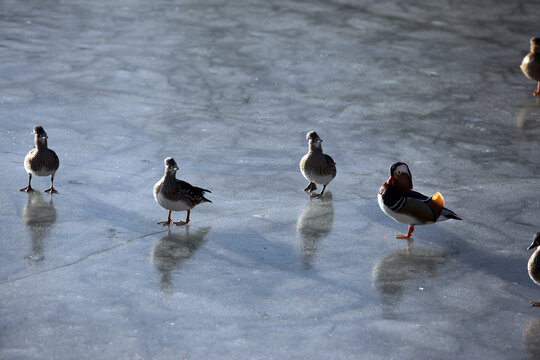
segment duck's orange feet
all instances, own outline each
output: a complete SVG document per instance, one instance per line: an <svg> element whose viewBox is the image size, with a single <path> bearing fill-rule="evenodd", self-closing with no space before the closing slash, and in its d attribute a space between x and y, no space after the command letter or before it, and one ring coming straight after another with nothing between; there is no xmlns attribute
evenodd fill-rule
<svg viewBox="0 0 540 360"><path fill-rule="evenodd" d="M536 96L540 95L540 82L538 82L537 90L528 92L531 93L531 94Z"/></svg>
<svg viewBox="0 0 540 360"><path fill-rule="evenodd" d="M322 191L318 194L314 193L310 193L310 198L315 198L319 199L323 196L326 186L327 185L323 185Z"/></svg>
<svg viewBox="0 0 540 360"><path fill-rule="evenodd" d="M157 224L164 226L170 226L172 223L171 216L171 212L169 209L168 215L168 219L165 221L158 222Z"/></svg>
<svg viewBox="0 0 540 360"><path fill-rule="evenodd" d="M316 190L317 188L316 184L312 182L311 181L309 185L308 183L308 186L303 190L306 192L311 192Z"/></svg>
<svg viewBox="0 0 540 360"><path fill-rule="evenodd" d="M414 230L414 225L410 225L408 229L408 233L406 234L396 234L396 236L395 237L399 239L406 239L410 238Z"/></svg>
<svg viewBox="0 0 540 360"><path fill-rule="evenodd" d="M180 226L188 224L190 221L190 210L187 210L187 214L186 219L185 221L174 222L175 225Z"/></svg>

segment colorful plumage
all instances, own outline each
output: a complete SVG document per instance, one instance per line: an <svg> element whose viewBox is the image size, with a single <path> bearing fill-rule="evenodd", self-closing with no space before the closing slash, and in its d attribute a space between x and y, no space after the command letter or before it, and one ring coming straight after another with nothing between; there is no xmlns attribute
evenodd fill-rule
<svg viewBox="0 0 540 360"><path fill-rule="evenodd" d="M535 250L529 259L528 264L528 273L530 277L536 284L540 285L540 232L537 232L534 236L533 241L527 249L528 250L536 249ZM540 306L540 302L536 301L530 301L531 306L535 306L536 307Z"/></svg>
<svg viewBox="0 0 540 360"><path fill-rule="evenodd" d="M454 212L444 207L444 200L441 194L437 192L432 197L428 197L418 192L413 191L412 176L407 164L400 162L395 162L390 169L390 177L387 181L383 183L378 193L378 202L381 209L384 213L398 222L409 225L408 233L404 235L396 235L396 238L410 238L414 230L414 225L422 225L451 219L462 220Z"/></svg>

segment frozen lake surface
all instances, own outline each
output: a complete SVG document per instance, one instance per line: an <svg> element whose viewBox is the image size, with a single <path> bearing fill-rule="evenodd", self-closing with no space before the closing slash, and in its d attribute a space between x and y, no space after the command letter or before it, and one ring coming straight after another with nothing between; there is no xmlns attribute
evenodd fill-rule
<svg viewBox="0 0 540 360"><path fill-rule="evenodd" d="M490 0L473 3L454 1L320 1L314 0L102 1L6 1L0 1L0 162L0 203L0 359L223 359L539 359L540 355L540 310L529 307L529 300L540 300L540 288L527 278L527 248L540 224L540 102L527 92L537 87L518 68L538 27L539 2ZM409 163L416 190L430 195L440 190L448 207L465 219L417 228L410 242L393 238L407 229L381 213L376 197L379 186L389 177L389 164L399 160ZM173 156L181 167L177 177L212 191L211 203L194 208L189 227L163 228L155 223L168 215L153 199L152 188L163 172L163 158ZM298 162L307 150L305 134L314 129L324 139L323 148L337 163L338 174L322 200L308 200ZM59 195L43 194L50 180L34 177L31 185L40 192L27 194L17 191L28 182L22 159L33 144L32 127L42 124L61 163L54 182ZM173 213L176 222L186 213Z"/></svg>

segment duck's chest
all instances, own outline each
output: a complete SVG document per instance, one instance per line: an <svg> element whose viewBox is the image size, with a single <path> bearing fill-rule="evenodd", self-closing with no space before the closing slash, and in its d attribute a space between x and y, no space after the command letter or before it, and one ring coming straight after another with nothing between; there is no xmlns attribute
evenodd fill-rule
<svg viewBox="0 0 540 360"><path fill-rule="evenodd" d="M520 68L527 77L531 79L536 81L540 81L540 55L536 54L528 54L523 60Z"/></svg>
<svg viewBox="0 0 540 360"><path fill-rule="evenodd" d="M314 182L318 184L327 184L335 177L335 173L331 167L330 167L325 158L323 154L306 154L302 159L300 163L300 169L304 177L309 181Z"/></svg>
<svg viewBox="0 0 540 360"><path fill-rule="evenodd" d="M156 200L158 203L160 205L164 208L168 210L175 211L184 211L189 210L192 208L186 201L182 200L172 200L164 196L164 195L160 190L155 196Z"/></svg>
<svg viewBox="0 0 540 360"><path fill-rule="evenodd" d="M530 258L528 262L528 272L530 277L536 284L540 285L540 249L537 249Z"/></svg>
<svg viewBox="0 0 540 360"><path fill-rule="evenodd" d="M37 176L48 176L54 174L58 167L58 161L56 156L50 151L41 151L33 150L26 156L24 165L27 172Z"/></svg>

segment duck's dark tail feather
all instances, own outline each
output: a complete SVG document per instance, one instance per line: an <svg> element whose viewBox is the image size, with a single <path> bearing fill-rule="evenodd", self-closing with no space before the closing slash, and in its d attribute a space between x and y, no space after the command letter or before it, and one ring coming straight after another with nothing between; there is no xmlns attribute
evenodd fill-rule
<svg viewBox="0 0 540 360"><path fill-rule="evenodd" d="M452 211L446 208L443 208L440 215L441 216L445 217L449 219L462 220L459 216Z"/></svg>

